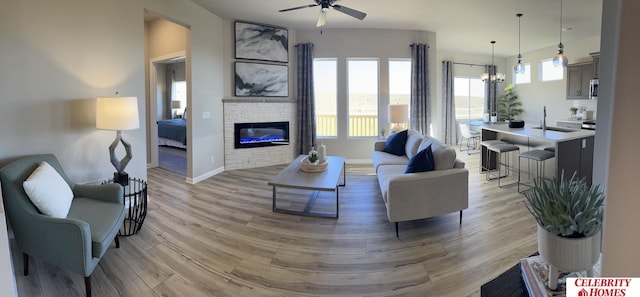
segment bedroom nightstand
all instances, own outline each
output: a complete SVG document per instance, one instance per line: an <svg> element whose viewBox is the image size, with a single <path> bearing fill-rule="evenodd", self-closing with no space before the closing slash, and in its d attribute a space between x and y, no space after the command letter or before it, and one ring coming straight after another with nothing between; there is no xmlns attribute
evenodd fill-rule
<svg viewBox="0 0 640 297"><path fill-rule="evenodd" d="M136 234L141 228L146 217L148 197L147 196L147 183L143 180L135 178L129 178L129 185L123 186L124 192L125 216L123 224L118 234L121 236L130 236ZM110 183L114 183L113 179L105 181L102 184Z"/></svg>

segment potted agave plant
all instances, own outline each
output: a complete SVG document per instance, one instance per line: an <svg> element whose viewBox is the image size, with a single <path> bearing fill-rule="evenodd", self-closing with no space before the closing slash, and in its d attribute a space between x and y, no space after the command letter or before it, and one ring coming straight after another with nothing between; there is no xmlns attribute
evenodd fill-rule
<svg viewBox="0 0 640 297"><path fill-rule="evenodd" d="M538 245L538 250L541 256L549 265L549 288L553 290L557 289L558 270L572 272L587 271L588 276L593 276L593 267L600 257L601 245L601 235L605 197L600 186L596 185L589 186L585 179L579 179L575 173L569 180L564 179L564 172L559 181L555 178L551 181L536 182L534 187L525 193L525 203L527 208L537 221Z"/></svg>

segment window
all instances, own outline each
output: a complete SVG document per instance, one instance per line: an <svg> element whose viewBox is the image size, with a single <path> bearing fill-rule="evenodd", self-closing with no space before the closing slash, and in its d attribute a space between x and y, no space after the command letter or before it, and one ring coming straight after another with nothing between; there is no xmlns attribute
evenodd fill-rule
<svg viewBox="0 0 640 297"><path fill-rule="evenodd" d="M180 108L179 108L175 110L176 116L183 116L184 110L187 104L187 96L186 81L175 81L173 82L172 91L172 100L176 100L180 102Z"/></svg>
<svg viewBox="0 0 640 297"><path fill-rule="evenodd" d="M316 115L316 133L318 137L337 137L337 59L314 59L313 69Z"/></svg>
<svg viewBox="0 0 640 297"><path fill-rule="evenodd" d="M525 69L524 73L515 73L514 76L514 80L515 84L521 84L530 83L531 81L531 71L530 73L531 68L529 63L525 63L524 65Z"/></svg>
<svg viewBox="0 0 640 297"><path fill-rule="evenodd" d="M549 59L541 61L540 66L540 79L541 81L545 81L562 80L564 75L564 67L555 67L553 64L552 59Z"/></svg>
<svg viewBox="0 0 640 297"><path fill-rule="evenodd" d="M410 106L411 78L411 59L390 59L389 64L389 104L393 105L396 104L404 104ZM405 123L403 129L408 128L408 123Z"/></svg>
<svg viewBox="0 0 640 297"><path fill-rule="evenodd" d="M476 78L454 77L455 112L457 120L466 121L482 119L483 118L485 101L485 83L480 78Z"/></svg>
<svg viewBox="0 0 640 297"><path fill-rule="evenodd" d="M348 83L348 115L349 119L348 126L348 137L374 137L378 136L378 100L379 96L378 79L378 60L368 59L347 59Z"/></svg>

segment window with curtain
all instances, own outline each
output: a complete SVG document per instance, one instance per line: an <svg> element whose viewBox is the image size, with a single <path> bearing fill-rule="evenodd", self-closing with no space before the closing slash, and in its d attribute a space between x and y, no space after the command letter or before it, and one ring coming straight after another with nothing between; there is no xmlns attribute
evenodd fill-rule
<svg viewBox="0 0 640 297"><path fill-rule="evenodd" d="M172 91L172 100L175 100L180 101L180 105L181 107L177 110L176 111L176 115L181 116L183 115L185 107L186 107L187 103L187 90L186 81L175 81L173 82Z"/></svg>
<svg viewBox="0 0 640 297"><path fill-rule="evenodd" d="M318 138L333 138L337 137L337 59L333 58L318 58L314 60L313 68L316 115L316 134Z"/></svg>
<svg viewBox="0 0 640 297"><path fill-rule="evenodd" d="M480 78L454 77L454 88L455 106L456 120L463 121L481 120L483 118L485 102L485 83Z"/></svg>
<svg viewBox="0 0 640 297"><path fill-rule="evenodd" d="M348 109L348 137L378 137L378 131L379 72L379 64L378 59L347 59Z"/></svg>
<svg viewBox="0 0 640 297"><path fill-rule="evenodd" d="M396 104L401 104L410 105L411 81L411 59L389 59L389 104L393 105ZM407 122L403 128L407 128L408 123Z"/></svg>

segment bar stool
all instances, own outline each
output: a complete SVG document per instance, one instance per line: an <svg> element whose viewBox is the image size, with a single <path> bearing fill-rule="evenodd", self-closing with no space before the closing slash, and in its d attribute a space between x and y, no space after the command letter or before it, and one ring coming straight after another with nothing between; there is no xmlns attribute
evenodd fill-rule
<svg viewBox="0 0 640 297"><path fill-rule="evenodd" d="M519 167L518 174L518 192L520 193L520 184L532 188L533 186L521 182L521 172L520 168L521 164L521 159L524 158L530 161L536 161L536 178L540 183L544 179L545 165L545 161L554 157L555 157L555 152L545 149L545 150L534 149L526 152L524 152L519 155L518 166ZM528 170L529 174L530 176L530 170Z"/></svg>
<svg viewBox="0 0 640 297"><path fill-rule="evenodd" d="M485 168L485 164L481 164L480 169L480 174L484 171L489 171L489 153L490 153L487 147L490 145L497 144L505 144L507 143L501 140L484 140L486 141L481 141L480 145L480 149L481 153L482 151L483 146L486 150L486 153L485 158L487 166Z"/></svg>
<svg viewBox="0 0 640 297"><path fill-rule="evenodd" d="M510 164L509 152L519 151L519 146L511 144L504 142L502 143L486 144L487 152L487 164L491 164L491 152L495 152L498 156L498 159L496 163L498 171L498 187L502 188L503 187L500 183L502 177L501 172L502 165L505 165L505 176L509 176L509 170L513 170ZM493 180L490 178L491 170L487 169L486 178L488 180ZM502 158L503 154L505 157L505 161L506 162L502 163ZM519 162L518 164L518 172L519 170ZM512 183L508 185L515 184L516 183Z"/></svg>

